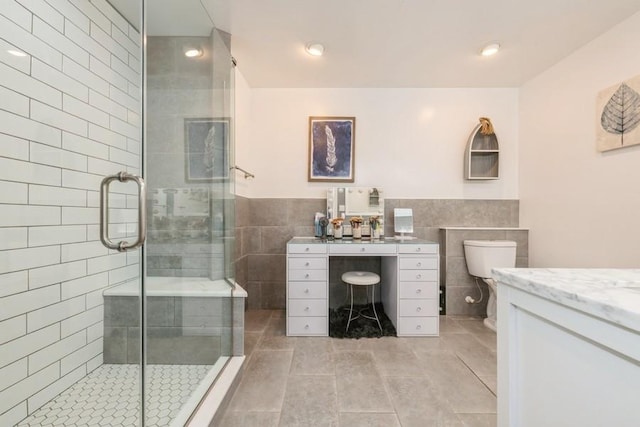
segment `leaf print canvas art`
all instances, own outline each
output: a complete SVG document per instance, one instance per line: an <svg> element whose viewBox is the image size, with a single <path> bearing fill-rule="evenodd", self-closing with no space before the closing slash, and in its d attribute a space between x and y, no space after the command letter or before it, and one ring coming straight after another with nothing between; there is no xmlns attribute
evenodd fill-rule
<svg viewBox="0 0 640 427"><path fill-rule="evenodd" d="M354 171L355 117L309 117L309 145L308 182L354 182Z"/></svg>
<svg viewBox="0 0 640 427"><path fill-rule="evenodd" d="M640 75L626 81L601 91L597 98L596 139L597 150L601 152L640 144Z"/></svg>

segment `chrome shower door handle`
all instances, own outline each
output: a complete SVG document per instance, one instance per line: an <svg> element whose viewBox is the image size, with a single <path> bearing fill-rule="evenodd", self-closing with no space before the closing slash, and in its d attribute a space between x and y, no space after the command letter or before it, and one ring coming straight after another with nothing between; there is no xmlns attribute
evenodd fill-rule
<svg viewBox="0 0 640 427"><path fill-rule="evenodd" d="M102 180L100 188L100 237L101 241L107 248L117 250L121 252L136 248L142 245L146 238L146 185L142 177L124 172L119 172L118 174L107 176ZM138 186L138 237L136 241L131 244L125 241L115 242L111 241L108 235L109 211L108 195L110 182L116 181L123 182L134 181Z"/></svg>

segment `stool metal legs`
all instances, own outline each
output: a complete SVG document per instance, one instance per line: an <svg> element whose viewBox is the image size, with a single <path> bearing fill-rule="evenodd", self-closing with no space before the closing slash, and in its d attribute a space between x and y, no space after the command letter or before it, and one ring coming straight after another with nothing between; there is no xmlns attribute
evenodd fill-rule
<svg viewBox="0 0 640 427"><path fill-rule="evenodd" d="M350 306L348 322L346 328L347 333L349 328L351 321L361 317L367 318L376 321L382 334L382 329L381 324L379 320L375 306L375 285L371 285L371 303L374 315L374 317L363 314L363 311L366 310L366 307L358 312L357 316L353 317L353 285L349 283L350 302ZM368 298L368 292L367 294L367 300Z"/></svg>

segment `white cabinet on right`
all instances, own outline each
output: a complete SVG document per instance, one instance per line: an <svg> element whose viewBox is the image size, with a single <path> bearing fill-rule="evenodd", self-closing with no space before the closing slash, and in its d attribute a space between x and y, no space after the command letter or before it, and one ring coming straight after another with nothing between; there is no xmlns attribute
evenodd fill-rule
<svg viewBox="0 0 640 427"><path fill-rule="evenodd" d="M498 368L498 427L578 426L583 427L636 427L640 425L640 417L636 411L640 398L638 387L640 383L640 270L593 269L493 269L494 277L498 282L498 328L497 332Z"/></svg>
<svg viewBox="0 0 640 427"><path fill-rule="evenodd" d="M439 332L439 271L438 244L417 244L403 243L398 245L398 279L397 336L437 336Z"/></svg>

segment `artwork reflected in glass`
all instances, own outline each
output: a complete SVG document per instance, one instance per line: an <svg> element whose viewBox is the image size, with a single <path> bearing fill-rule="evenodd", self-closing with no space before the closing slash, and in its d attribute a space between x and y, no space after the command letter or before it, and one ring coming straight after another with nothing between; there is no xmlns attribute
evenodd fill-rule
<svg viewBox="0 0 640 427"><path fill-rule="evenodd" d="M187 118L185 122L185 138L186 178L187 182L209 182L221 180L228 177L229 168L228 163L229 119L225 118Z"/></svg>
<svg viewBox="0 0 640 427"><path fill-rule="evenodd" d="M354 182L355 130L355 117L309 117L309 148L308 181L313 182Z"/></svg>

